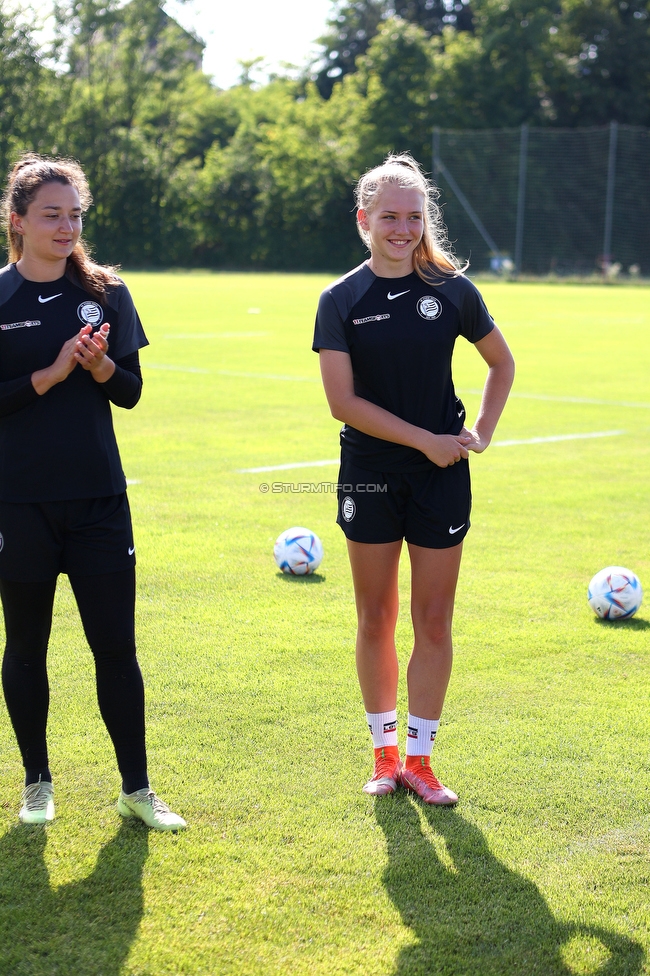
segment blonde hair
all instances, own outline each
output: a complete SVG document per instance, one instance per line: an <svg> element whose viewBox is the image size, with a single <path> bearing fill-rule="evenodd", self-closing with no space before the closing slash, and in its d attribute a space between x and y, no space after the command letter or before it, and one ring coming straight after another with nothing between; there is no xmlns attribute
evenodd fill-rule
<svg viewBox="0 0 650 976"><path fill-rule="evenodd" d="M424 196L423 215L423 235L413 254L414 271L426 282L433 285L439 283L440 275L458 275L466 269L467 265L461 267L449 243L441 209L437 203L440 193L437 187L426 178L419 164L409 153L388 154L384 163L366 172L358 181L355 188L356 207L369 215L376 206L379 195L384 186L388 184L402 188L418 190ZM357 229L366 246L370 249L370 234L357 223Z"/></svg>
<svg viewBox="0 0 650 976"><path fill-rule="evenodd" d="M50 159L31 152L23 155L16 163L8 175L7 186L1 204L1 212L6 226L9 261L15 264L23 255L23 237L13 226L10 217L12 212L24 217L30 205L41 187L49 183L58 183L74 187L79 195L82 213L86 212L93 201L86 177L81 167L76 161L68 159ZM80 237L67 261L66 273L72 272L72 276L77 278L82 288L98 301L105 304L107 287L116 282L115 269L94 264L87 247Z"/></svg>

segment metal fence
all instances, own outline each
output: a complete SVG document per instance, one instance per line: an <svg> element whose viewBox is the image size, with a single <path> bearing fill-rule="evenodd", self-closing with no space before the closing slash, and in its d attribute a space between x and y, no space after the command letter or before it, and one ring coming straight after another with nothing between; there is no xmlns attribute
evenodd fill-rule
<svg viewBox="0 0 650 976"><path fill-rule="evenodd" d="M442 191L445 220L458 257L470 258L472 271L491 269L539 275L594 274L650 276L650 129L612 123L608 126L577 129L531 128L492 130L434 130L432 171Z"/></svg>

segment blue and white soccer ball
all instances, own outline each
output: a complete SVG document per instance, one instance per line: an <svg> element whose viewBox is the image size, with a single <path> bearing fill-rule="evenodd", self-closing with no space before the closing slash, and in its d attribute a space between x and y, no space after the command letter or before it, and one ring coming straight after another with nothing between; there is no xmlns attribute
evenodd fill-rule
<svg viewBox="0 0 650 976"><path fill-rule="evenodd" d="M611 620L624 619L633 616L639 608L642 602L643 592L639 578L631 570L618 566L609 566L602 570L593 577L588 588L588 601L590 606L599 617Z"/></svg>
<svg viewBox="0 0 650 976"><path fill-rule="evenodd" d="M294 575L305 575L313 573L321 563L323 556L323 547L319 537L308 529L301 527L292 527L281 533L274 545L274 556L276 564L283 573Z"/></svg>

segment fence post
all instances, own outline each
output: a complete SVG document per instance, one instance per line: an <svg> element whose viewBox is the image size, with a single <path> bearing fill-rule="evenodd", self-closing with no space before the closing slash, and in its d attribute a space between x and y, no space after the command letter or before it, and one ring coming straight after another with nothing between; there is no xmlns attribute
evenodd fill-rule
<svg viewBox="0 0 650 976"><path fill-rule="evenodd" d="M528 142L528 125L524 123L521 127L520 142L517 207L515 249L515 274L519 275L521 271L523 242L526 181L526 177Z"/></svg>
<svg viewBox="0 0 650 976"><path fill-rule="evenodd" d="M613 216L616 163L616 157L618 126L617 121L610 121L610 128L606 198L603 252L603 273L607 275L612 258L611 249Z"/></svg>

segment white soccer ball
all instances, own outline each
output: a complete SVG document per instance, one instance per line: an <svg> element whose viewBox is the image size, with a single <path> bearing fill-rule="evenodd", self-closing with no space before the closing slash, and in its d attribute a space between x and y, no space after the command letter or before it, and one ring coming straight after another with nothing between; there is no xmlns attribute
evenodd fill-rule
<svg viewBox="0 0 650 976"><path fill-rule="evenodd" d="M294 575L305 575L313 573L319 566L323 557L323 547L319 537L308 529L301 527L292 527L281 533L274 545L274 556L276 564L283 573Z"/></svg>
<svg viewBox="0 0 650 976"><path fill-rule="evenodd" d="M602 570L593 577L588 588L588 601L590 606L600 618L612 620L628 618L634 615L641 605L643 593L640 581L636 574L630 570L619 566L610 566Z"/></svg>

